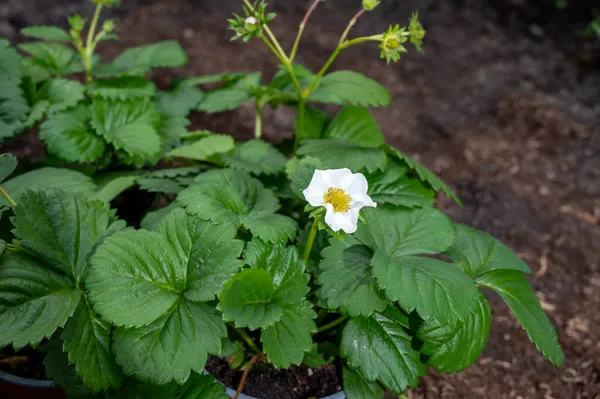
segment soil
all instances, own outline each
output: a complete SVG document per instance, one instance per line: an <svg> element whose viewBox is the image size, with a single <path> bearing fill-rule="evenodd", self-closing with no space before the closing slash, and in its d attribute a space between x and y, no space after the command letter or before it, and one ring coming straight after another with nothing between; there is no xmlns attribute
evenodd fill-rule
<svg viewBox="0 0 600 399"><path fill-rule="evenodd" d="M40 380L44 380L46 379L43 361L45 354L42 352L29 348L25 348L15 352L12 347L7 347L0 350L0 370L11 374L31 379Z"/></svg>
<svg viewBox="0 0 600 399"><path fill-rule="evenodd" d="M377 47L367 45L350 49L334 64L334 68L350 68L366 74L388 87L395 101L392 106L373 110L389 142L423 162L453 187L464 201L463 208L443 199L440 204L452 219L490 233L514 249L535 270L530 280L557 330L567 359L563 368L554 368L536 349L502 301L491 293L493 325L487 348L479 361L468 370L451 376L432 372L422 380L419 388L408 391L408 398L600 398L600 163L600 42L577 37L577 33L593 16L596 1L576 1L564 14L551 6L555 1L501 0L406 0L385 2L378 10L362 19L353 31L356 36L381 32L390 24L405 21L413 10L418 9L428 30L424 55L408 53L399 64L390 66L379 60ZM157 73L157 80L164 82L174 74L198 75L228 71L265 70L268 78L275 70L274 60L258 41L248 43L230 42L225 20L238 6L238 1L202 0L157 0L134 10L119 19L120 43L105 44L101 50L110 58L127 46L167 39L178 39L189 53L190 64L182 70ZM325 1L314 16L302 42L299 61L317 70L336 44L341 31L358 6L358 0ZM194 115L194 127L234 134L239 140L253 136L253 107L243 107L237 111L214 115ZM280 15L271 26L288 49L308 1L275 0L270 3ZM284 109L266 112L265 136L276 142L292 135L293 112ZM251 374L248 389L262 377ZM261 394L267 387L256 385ZM309 371L296 369L300 375Z"/></svg>

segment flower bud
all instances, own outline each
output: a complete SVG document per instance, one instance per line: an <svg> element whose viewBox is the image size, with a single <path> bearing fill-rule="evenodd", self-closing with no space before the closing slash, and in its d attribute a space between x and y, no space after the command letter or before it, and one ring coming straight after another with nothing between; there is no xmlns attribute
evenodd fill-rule
<svg viewBox="0 0 600 399"><path fill-rule="evenodd" d="M116 26L114 20L110 19L104 21L102 29L105 33L109 33L113 31L114 30Z"/></svg>
<svg viewBox="0 0 600 399"><path fill-rule="evenodd" d="M380 5L381 1L379 0L363 0L362 5L365 10L370 11L374 10L376 7Z"/></svg>

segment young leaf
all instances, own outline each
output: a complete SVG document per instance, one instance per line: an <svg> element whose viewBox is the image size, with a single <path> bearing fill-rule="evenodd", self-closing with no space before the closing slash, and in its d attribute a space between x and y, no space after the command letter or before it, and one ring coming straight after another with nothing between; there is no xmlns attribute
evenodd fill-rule
<svg viewBox="0 0 600 399"><path fill-rule="evenodd" d="M19 48L33 57L30 61L33 66L41 69L51 76L65 76L80 71L80 67L77 62L78 58L77 54L69 48L59 43L33 42L20 43Z"/></svg>
<svg viewBox="0 0 600 399"><path fill-rule="evenodd" d="M21 35L28 37L47 41L66 42L70 42L71 38L65 30L55 26L32 26L30 27L26 27L20 30Z"/></svg>
<svg viewBox="0 0 600 399"><path fill-rule="evenodd" d="M129 76L95 80L87 84L86 88L89 95L94 96L98 96L111 99L124 100L135 100L140 97L151 97L155 95L156 91L156 87L153 82L143 77Z"/></svg>
<svg viewBox="0 0 600 399"><path fill-rule="evenodd" d="M515 270L527 273L531 273L531 269L512 251L502 243L486 233L472 229L466 225L455 224L454 227L456 235L456 239L453 245L444 253L449 257L454 260L456 265L463 269L466 273L472 277L478 276L494 270Z"/></svg>
<svg viewBox="0 0 600 399"><path fill-rule="evenodd" d="M229 152L234 149L234 141L232 137L228 135L223 135L215 134L202 138L196 142L173 149L167 155L167 157L172 157L192 159L201 161L205 161L217 154Z"/></svg>
<svg viewBox="0 0 600 399"><path fill-rule="evenodd" d="M374 209L369 207L363 214L367 223L359 227L355 236L360 241L372 249L384 249L391 257L421 254L434 254L442 252L451 246L454 240L454 229L449 219L441 212L434 208L414 209L406 209L387 206Z"/></svg>
<svg viewBox="0 0 600 399"><path fill-rule="evenodd" d="M254 94L250 89L260 85L261 72L255 72L240 77L230 82L219 88L205 94L204 98L200 103L197 109L204 112L211 113L217 113L235 109L254 98Z"/></svg>
<svg viewBox="0 0 600 399"><path fill-rule="evenodd" d="M164 115L185 117L193 110L197 107L204 97L204 93L195 87L186 87L181 85L170 91L162 91L157 94L156 99L159 112Z"/></svg>
<svg viewBox="0 0 600 399"><path fill-rule="evenodd" d="M121 372L114 362L110 349L111 334L111 324L97 317L89 307L86 301L80 301L78 308L67 323L62 334L64 341L64 349L68 354L69 362L76 365L77 373L83 380L84 384L95 392L107 390L109 388L119 388L123 380Z"/></svg>
<svg viewBox="0 0 600 399"><path fill-rule="evenodd" d="M364 108L353 106L346 106L338 113L333 121L328 126L324 134L324 138L329 139L334 139L347 141L367 147L377 148L384 144L384 137L376 121L370 112Z"/></svg>
<svg viewBox="0 0 600 399"><path fill-rule="evenodd" d="M44 104L48 104L47 108L47 112L51 114L62 111L75 106L77 103L85 98L85 89L83 85L77 81L59 78L55 78L48 81L43 84L36 95L36 102Z"/></svg>
<svg viewBox="0 0 600 399"><path fill-rule="evenodd" d="M13 154L9 153L0 154L0 183L4 182L14 171L18 164L18 160Z"/></svg>
<svg viewBox="0 0 600 399"><path fill-rule="evenodd" d="M303 300L296 304L290 304L283 307L283 313L280 319L274 324L264 329L261 334L261 341L263 344L263 348L268 357L269 362L277 368L287 368L292 364L300 365L305 355L312 347L312 333L316 332L316 326L313 320L317 316L308 300Z"/></svg>
<svg viewBox="0 0 600 399"><path fill-rule="evenodd" d="M459 372L473 364L479 357L486 346L491 326L491 313L490 308L484 295L479 292L478 299L478 305L476 309L464 322L454 326L447 324L441 324L433 320L425 321L418 331L417 335L424 343L421 352L430 355L427 363L439 371L445 373Z"/></svg>
<svg viewBox="0 0 600 399"><path fill-rule="evenodd" d="M246 142L237 144L233 155L222 155L223 162L231 168L244 170L255 175L265 174L269 175L278 173L284 170L287 160L285 156L272 145L260 140L251 140Z"/></svg>
<svg viewBox="0 0 600 399"><path fill-rule="evenodd" d="M46 144L48 152L54 154L64 161L73 162L85 163L97 161L104 155L106 145L103 139L95 134L89 123L90 121L90 114L87 106L83 105L79 105L74 109L64 112L51 115L40 127L39 137Z"/></svg>
<svg viewBox="0 0 600 399"><path fill-rule="evenodd" d="M317 294L326 302L329 309L334 310L340 307L352 316L364 315L369 316L375 311L381 311L386 308L389 302L385 296L378 288L372 273L370 264L373 252L353 237L347 236L343 241L332 239L329 247L322 251L323 259L319 266L320 272L318 276L318 281L321 287Z"/></svg>
<svg viewBox="0 0 600 399"><path fill-rule="evenodd" d="M384 290L389 299L398 302L403 309L409 312L416 310L421 317L426 320L432 318L440 324L451 324L464 323L477 308L478 292L472 280L461 270L448 263L430 258L414 256L405 256L393 257L382 250L377 250L371 261L373 269L373 274L377 279L379 287Z"/></svg>
<svg viewBox="0 0 600 399"><path fill-rule="evenodd" d="M453 190L449 187L438 177L424 166L406 155L397 149L386 144L382 148L394 158L401 161L418 175L421 181L429 184L433 190L437 192L441 191L445 193L450 199L454 200L457 204L462 205L460 198L455 194Z"/></svg>
<svg viewBox="0 0 600 399"><path fill-rule="evenodd" d="M522 272L515 270L492 270L478 277L477 284L495 290L507 304L515 315L531 340L536 346L552 363L558 367L562 366L564 359L564 355L559 344L557 335L548 317L542 308L534 292Z"/></svg>
<svg viewBox="0 0 600 399"><path fill-rule="evenodd" d="M196 179L196 184L181 192L178 197L177 202L189 212L203 219L207 219L217 223L228 222L238 227L242 225L251 229L260 238L273 241L283 241L287 240L292 223L284 223L282 218L288 218L283 215L277 218L265 216L274 214L279 208L279 203L273 192L265 188L260 181L251 177L247 172L228 169L210 171L200 175ZM280 235L264 224L274 220L279 224Z"/></svg>
<svg viewBox="0 0 600 399"><path fill-rule="evenodd" d="M130 48L121 53L112 63L113 71L109 76L128 74L135 75L142 75L150 72L154 68L172 68L184 66L187 62L187 57L184 50L178 42L174 41L164 41L156 43Z"/></svg>
<svg viewBox="0 0 600 399"><path fill-rule="evenodd" d="M387 163L387 159L385 154L382 150L375 148L363 146L355 143L342 140L325 139L319 140L303 140L297 153L299 155L305 155L317 158L321 161L324 168L331 169L348 168L355 172L365 170L371 173L377 170L384 170Z"/></svg>
<svg viewBox="0 0 600 399"><path fill-rule="evenodd" d="M378 379L385 386L397 394L403 393L407 387L416 385L419 377L418 367L419 363L419 353L411 347L411 338L404 330L403 325L396 320L375 312L371 317L359 316L350 320L343 331L341 346L341 353L347 360L349 366L357 371L368 382L374 382Z"/></svg>
<svg viewBox="0 0 600 399"><path fill-rule="evenodd" d="M11 344L17 349L30 345L36 345L45 338L50 337L56 329L63 326L76 309L79 302L81 293L70 277L56 270L49 268L38 259L23 252L10 252L6 253L0 257L0 326L0 348Z"/></svg>
<svg viewBox="0 0 600 399"><path fill-rule="evenodd" d="M309 101L324 103L344 105L349 104L363 106L380 106L389 105L392 99L387 89L377 82L359 73L345 70L333 72L325 76L320 82L317 89L308 97Z"/></svg>
<svg viewBox="0 0 600 399"><path fill-rule="evenodd" d="M46 191L27 191L19 197L19 205L14 209L15 215L12 219L15 236L20 240L19 244L44 261L47 266L66 276L70 277L77 285L86 271L88 256L103 235L117 226L111 227L111 216L109 211L94 204L90 204L78 197L70 196L56 189L51 189Z"/></svg>
<svg viewBox="0 0 600 399"><path fill-rule="evenodd" d="M423 185L420 180L407 176L408 168L400 166L395 162L389 162L386 170L369 176L367 178L369 182L369 194L373 200L380 203L389 204L411 208L416 207L429 207L433 205L435 201L435 193L431 190Z"/></svg>
<svg viewBox="0 0 600 399"><path fill-rule="evenodd" d="M343 377L343 388L347 399L383 399L385 393L383 388L378 382L368 382L357 372L352 371L345 366L342 371Z"/></svg>

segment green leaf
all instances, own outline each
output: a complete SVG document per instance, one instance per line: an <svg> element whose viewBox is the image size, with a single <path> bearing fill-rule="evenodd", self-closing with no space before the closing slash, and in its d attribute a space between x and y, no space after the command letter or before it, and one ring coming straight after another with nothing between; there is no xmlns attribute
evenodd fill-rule
<svg viewBox="0 0 600 399"><path fill-rule="evenodd" d="M65 193L55 189L44 191L27 191L20 196L18 206L14 208L15 215L11 220L15 228L14 233L19 240L19 245L28 250L44 261L47 266L66 276L70 276L74 282L78 283L86 271L88 257L97 243L111 228L111 215L109 211L94 204L87 203L79 197L70 196Z"/></svg>
<svg viewBox="0 0 600 399"><path fill-rule="evenodd" d="M141 222L141 228L148 230L156 230L162 221L169 213L175 209L180 209L175 203L171 203L171 204L152 212L147 213L143 220Z"/></svg>
<svg viewBox="0 0 600 399"><path fill-rule="evenodd" d="M287 69L281 64L268 87L274 89L280 92L297 96L297 90L293 82ZM292 64L292 68L299 82L301 87L308 87L315 77L315 75L305 66L297 64Z"/></svg>
<svg viewBox="0 0 600 399"><path fill-rule="evenodd" d="M14 199L18 201L19 196L28 189L41 189L45 190L50 189L58 189L71 194L89 197L96 191L96 186L90 177L73 170L49 167L44 167L17 176L3 183L3 187ZM5 200L1 198L0 204L6 204Z"/></svg>
<svg viewBox="0 0 600 399"><path fill-rule="evenodd" d="M184 385L177 387L176 399L230 399L225 393L225 388L211 375L205 375L195 374L190 377Z"/></svg>
<svg viewBox="0 0 600 399"><path fill-rule="evenodd" d="M394 162L389 162L387 170L371 175L367 176L369 183L369 194L374 201L381 203L407 207L429 207L433 205L435 201L435 193L431 190L423 185L420 180L407 176L408 168L400 166Z"/></svg>
<svg viewBox="0 0 600 399"><path fill-rule="evenodd" d="M377 170L384 170L387 163L386 154L381 150L376 148L368 147L347 141L330 139L322 139L320 140L303 140L297 153L299 155L305 155L317 158L321 161L324 168L329 169L349 168L354 172L358 172L364 169L371 173Z"/></svg>
<svg viewBox="0 0 600 399"><path fill-rule="evenodd" d="M344 105L349 104L363 106L380 106L389 105L392 99L387 89L377 82L359 73L345 70L331 73L322 78L316 90L308 98L309 101L324 103Z"/></svg>
<svg viewBox="0 0 600 399"><path fill-rule="evenodd" d="M269 175L278 173L284 170L287 160L284 154L283 154L272 145L261 140L250 140L250 141L239 143L235 146L235 151L233 155L223 155L222 159L225 164L231 168L244 170L255 175L265 174Z"/></svg>
<svg viewBox="0 0 600 399"><path fill-rule="evenodd" d="M286 166L286 173L291 183L290 185L292 190L299 198L304 199L303 190L308 187L313 177L315 170L322 168L322 164L319 159L311 157L305 157L301 159L295 158L290 160Z"/></svg>
<svg viewBox="0 0 600 399"><path fill-rule="evenodd" d="M213 308L205 304L182 300L149 325L138 328L117 328L115 335L115 341L113 347L117 363L121 365L125 373L146 381L150 381L156 384L163 384L175 381L180 384L188 380L192 371L199 373L203 371L209 353L219 353L221 349L221 338L226 335L226 329L220 317Z"/></svg>
<svg viewBox="0 0 600 399"><path fill-rule="evenodd" d="M88 389L84 385L81 377L77 375L75 367L70 366L67 353L63 352L63 341L57 338L52 338L42 345L42 351L46 352L43 361L47 379L52 381L55 387L59 387L67 393L69 399L73 398L76 399L105 399L103 394L99 394L95 395Z"/></svg>
<svg viewBox="0 0 600 399"><path fill-rule="evenodd" d="M274 324L264 329L261 335L261 339L264 351L267 355L269 362L277 368L287 368L292 364L300 365L305 355L312 347L312 333L316 332L316 326L313 320L317 316L308 300L303 300L297 304L284 306L283 313L280 319Z"/></svg>
<svg viewBox="0 0 600 399"><path fill-rule="evenodd" d="M320 298L324 300L330 310L335 310L341 307L346 312L352 316L362 315L369 316L375 311L381 311L386 308L389 302L385 296L378 288L372 273L370 264L373 253L368 247L361 245L359 241L347 235L343 241L333 239L329 241L331 245L322 252L323 259L319 266L320 272L318 276L318 281L321 287L318 293Z"/></svg>
<svg viewBox="0 0 600 399"><path fill-rule="evenodd" d="M279 203L273 192L265 188L260 181L251 177L247 172L229 169L213 170L199 175L196 179L196 184L181 192L176 201L189 212L200 217L217 223L226 222L231 223L238 227L243 226L250 228L255 235L266 240L285 240L291 230L291 223L283 221L282 217L274 218L266 215L273 215L279 208ZM271 229L264 225L275 219L279 227Z"/></svg>
<svg viewBox="0 0 600 399"><path fill-rule="evenodd" d="M164 41L130 48L119 55L113 62L114 71L113 75L127 74L142 75L150 72L154 68L172 68L184 66L188 61L184 50L178 42L174 41Z"/></svg>
<svg viewBox="0 0 600 399"><path fill-rule="evenodd" d="M61 159L70 162L88 163L99 160L104 154L106 146L104 140L95 134L89 123L90 121L90 114L87 106L81 105L74 109L64 112L51 115L40 127L39 137L46 144L48 152L57 156Z"/></svg>
<svg viewBox="0 0 600 399"><path fill-rule="evenodd" d="M424 342L421 352L430 355L427 363L440 372L449 373L459 372L470 366L478 359L485 347L488 339L491 327L491 311L484 294L478 293L478 305L475 311L464 322L454 326L447 324L441 324L433 320L425 321L417 333L418 338Z"/></svg>
<svg viewBox="0 0 600 399"><path fill-rule="evenodd" d="M392 257L408 255L427 254L435 254L440 253L449 248L454 240L454 229L449 219L441 212L434 208L414 209L408 209L385 206L374 209L370 208L362 211L367 224L360 225L355 237L373 250L383 249Z"/></svg>
<svg viewBox="0 0 600 399"><path fill-rule="evenodd" d="M139 171L135 171L133 172L111 172L95 176L95 181L98 186L96 193L92 197L93 200L101 201L105 203L109 203L116 198L122 193L135 185L137 180L144 173Z"/></svg>
<svg viewBox="0 0 600 399"><path fill-rule="evenodd" d="M331 353L327 353L326 350L329 345L335 347L334 344L326 342L320 346L314 342L312 345L310 351L305 353L302 362L302 364L310 368L319 368L331 363L335 360L335 356L332 356Z"/></svg>
<svg viewBox="0 0 600 399"><path fill-rule="evenodd" d="M10 138L22 129L22 122L27 118L28 106L23 94L20 84L22 79L21 62L21 56L12 48L7 40L0 39L0 76L2 76L0 83L0 141L5 138Z"/></svg>
<svg viewBox="0 0 600 399"><path fill-rule="evenodd" d="M0 39L0 74L3 78L3 80L10 80L13 82L20 82L22 77L21 62L22 61L21 57L16 50L12 48L9 41L5 39Z"/></svg>
<svg viewBox="0 0 600 399"><path fill-rule="evenodd" d="M469 276L474 277L495 270L515 270L527 273L531 273L531 269L512 251L502 243L486 233L475 230L465 225L455 224L454 227L456 235L456 239L452 247L444 253L457 263L454 263L466 272Z"/></svg>
<svg viewBox="0 0 600 399"><path fill-rule="evenodd" d="M403 393L408 386L415 386L418 381L419 353L411 347L411 337L405 332L402 324L393 318L389 318L378 312L369 317L359 316L349 321L343 331L341 346L341 353L347 360L349 366L359 372L366 381L371 382L378 380L385 386L397 394Z"/></svg>
<svg viewBox="0 0 600 399"><path fill-rule="evenodd" d="M527 333L530 339L543 354L555 365L559 368L564 362L564 355L559 344L557 335L548 317L542 308L533 290L522 273L515 270L492 270L477 278L477 284L495 290L509 306Z"/></svg>
<svg viewBox="0 0 600 399"><path fill-rule="evenodd" d="M159 112L165 115L174 116L180 116L184 117L197 107L204 97L204 93L195 87L186 87L181 85L170 91L162 91L157 94L156 99Z"/></svg>
<svg viewBox="0 0 600 399"><path fill-rule="evenodd" d="M384 390L382 386L376 382L368 382L358 373L352 371L345 366L342 371L343 377L343 388L347 399L382 399L384 396Z"/></svg>
<svg viewBox="0 0 600 399"><path fill-rule="evenodd" d="M81 301L77 309L66 325L62 335L64 342L64 349L68 354L69 362L76 365L77 373L83 380L84 384L95 392L106 390L111 387L118 389L123 381L123 377L120 370L116 365L110 350L111 332L111 325L94 314L85 301Z"/></svg>
<svg viewBox="0 0 600 399"><path fill-rule="evenodd" d="M437 192L442 191L451 199L460 205L462 205L461 201L451 188L446 185L442 180L424 166L406 155L397 149L386 144L382 148L389 154L396 159L401 161L412 170L416 173L421 181L429 184L433 190Z"/></svg>
<svg viewBox="0 0 600 399"><path fill-rule="evenodd" d="M324 134L324 138L329 139L334 139L347 141L367 147L372 147L377 148L384 144L384 137L375 119L367 109L354 106L346 106L338 113L333 121L328 126Z"/></svg>
<svg viewBox="0 0 600 399"><path fill-rule="evenodd" d="M221 87L205 94L204 98L198 106L198 110L209 113L217 113L235 109L256 97L250 89L260 85L261 72L254 72L246 75L227 83Z"/></svg>
<svg viewBox="0 0 600 399"><path fill-rule="evenodd" d="M255 235L266 241L274 243L293 241L298 230L298 225L296 221L287 216L276 214L263 214L252 218L248 218L244 223L244 226L248 228Z"/></svg>
<svg viewBox="0 0 600 399"><path fill-rule="evenodd" d="M59 43L33 42L20 43L19 48L33 57L29 61L32 66L40 69L51 76L64 76L81 71L78 55L71 49Z"/></svg>
<svg viewBox="0 0 600 399"><path fill-rule="evenodd" d="M182 146L171 151L166 155L169 157L174 157L192 159L201 161L205 161L217 154L228 152L234 149L234 141L232 137L228 135L221 135L215 134L202 138L194 143Z"/></svg>
<svg viewBox="0 0 600 399"><path fill-rule="evenodd" d="M85 98L85 89L83 85L77 81L66 79L57 78L48 81L42 85L36 96L36 101L48 101L48 113L51 114L62 111L75 106L77 103Z"/></svg>
<svg viewBox="0 0 600 399"><path fill-rule="evenodd" d="M18 160L13 154L9 153L0 154L0 183L4 182L14 171L18 164Z"/></svg>
<svg viewBox="0 0 600 399"><path fill-rule="evenodd" d="M303 139L319 139L323 137L323 133L329 121L329 117L326 113L319 110L314 109L310 107L306 107L305 112L304 119L304 123L302 135ZM295 125L296 133L299 129L298 122L298 116L295 120Z"/></svg>
<svg viewBox="0 0 600 399"><path fill-rule="evenodd" d="M157 111L154 102L148 99L130 102L113 101L97 97L93 101L91 107L91 123L98 134L102 136L117 149L123 150L128 155L133 158L133 163L137 166L142 166L147 162L156 162L162 147L162 142L157 130L160 124L160 115Z"/></svg>
<svg viewBox="0 0 600 399"><path fill-rule="evenodd" d="M36 345L45 338L50 337L58 327L62 327L73 313L78 305L81 293L75 286L71 278L45 265L39 260L22 252L9 252L0 257L0 326L0 348L11 344L17 349L30 345Z"/></svg>
<svg viewBox="0 0 600 399"><path fill-rule="evenodd" d="M34 26L21 29L20 34L27 37L48 41L65 42L70 42L71 38L68 32L58 27L54 26Z"/></svg>
<svg viewBox="0 0 600 399"><path fill-rule="evenodd" d="M416 309L420 316L426 320L433 319L441 324L451 324L464 323L477 308L478 292L472 280L461 270L448 263L430 258L414 256L391 256L383 250L377 250L371 260L374 275L380 288L384 290L390 300L397 301L404 310L410 312Z"/></svg>
<svg viewBox="0 0 600 399"><path fill-rule="evenodd" d="M86 88L89 95L94 96L98 96L106 98L122 100L135 100L140 97L151 97L155 95L156 91L156 87L152 81L142 77L130 76L121 77L95 80L87 84Z"/></svg>
<svg viewBox="0 0 600 399"><path fill-rule="evenodd" d="M170 193L178 193L187 187L193 181L194 177L189 175L196 175L202 171L205 168L201 166L192 166L188 167L183 167L159 170L146 174L145 177L137 179L137 182L142 190L146 190L151 192Z"/></svg>

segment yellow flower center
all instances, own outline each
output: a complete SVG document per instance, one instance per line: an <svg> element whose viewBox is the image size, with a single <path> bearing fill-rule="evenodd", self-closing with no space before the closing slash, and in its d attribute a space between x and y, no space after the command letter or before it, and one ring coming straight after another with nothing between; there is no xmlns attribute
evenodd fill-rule
<svg viewBox="0 0 600 399"><path fill-rule="evenodd" d="M324 196L325 203L332 204L334 211L340 213L348 211L350 208L351 197L342 189L336 188L329 188L329 189Z"/></svg>

